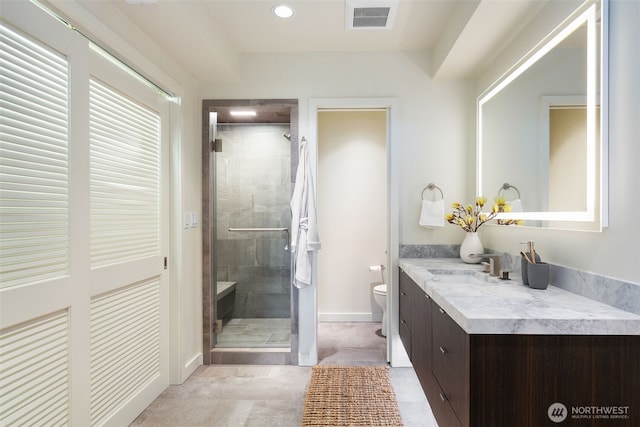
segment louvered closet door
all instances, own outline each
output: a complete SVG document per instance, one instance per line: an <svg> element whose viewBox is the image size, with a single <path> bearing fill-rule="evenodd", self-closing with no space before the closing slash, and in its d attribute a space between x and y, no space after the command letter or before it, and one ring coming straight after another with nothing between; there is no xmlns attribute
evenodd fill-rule
<svg viewBox="0 0 640 427"><path fill-rule="evenodd" d="M168 105L160 96L108 62L98 53L92 52L90 64L89 93L89 226L90 342L90 417L92 425L99 425L108 420L112 424L121 424L117 420L127 421L127 404L134 415L168 385L168 285L165 280L164 257L166 253L167 217L167 163L162 141L168 138ZM129 404L136 399L140 404Z"/></svg>
<svg viewBox="0 0 640 427"><path fill-rule="evenodd" d="M3 2L0 26L0 425L69 425L72 421L72 386L71 381L73 336L71 323L75 286L73 275L71 224L72 212L71 206L70 75L69 49L77 48L69 34L61 28L45 30L43 17L38 14L32 15L33 23L23 22L31 31L24 31L18 24L7 21L5 17L21 18L17 2Z"/></svg>
<svg viewBox="0 0 640 427"><path fill-rule="evenodd" d="M167 153L169 117L167 101L91 48L87 41L29 2L3 2L0 32L0 425L128 425L168 384L168 273L163 267L168 248L168 170Z"/></svg>

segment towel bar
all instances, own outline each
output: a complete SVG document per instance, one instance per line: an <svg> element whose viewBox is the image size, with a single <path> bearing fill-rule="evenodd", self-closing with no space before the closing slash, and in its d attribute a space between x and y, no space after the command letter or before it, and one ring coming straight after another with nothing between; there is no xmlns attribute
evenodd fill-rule
<svg viewBox="0 0 640 427"><path fill-rule="evenodd" d="M514 189L517 193L518 199L520 199L521 198L520 191L514 186L508 183L504 183L500 189L499 188L498 196L500 196L502 191L506 191L510 189Z"/></svg>
<svg viewBox="0 0 640 427"><path fill-rule="evenodd" d="M287 242L284 247L284 250L287 251L289 250L289 229L285 227L279 228L234 228L230 227L227 231L234 232L285 232L287 236L286 237Z"/></svg>
<svg viewBox="0 0 640 427"><path fill-rule="evenodd" d="M261 232L278 231L287 231L288 233L288 228L284 227L285 228L233 228L229 227L228 231L234 231L238 232L249 231Z"/></svg>
<svg viewBox="0 0 640 427"><path fill-rule="evenodd" d="M435 191L436 189L440 192L442 200L444 197L443 192L439 187L432 183L429 183L423 190L421 195L421 199L424 200L424 192L427 190Z"/></svg>

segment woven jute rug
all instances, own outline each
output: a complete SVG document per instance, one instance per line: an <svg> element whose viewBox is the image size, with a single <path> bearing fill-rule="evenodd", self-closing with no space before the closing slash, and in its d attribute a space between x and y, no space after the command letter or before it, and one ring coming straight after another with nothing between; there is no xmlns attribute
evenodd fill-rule
<svg viewBox="0 0 640 427"><path fill-rule="evenodd" d="M385 366L327 366L319 365L312 368L312 374L305 401L301 426L365 426L369 427L380 426L402 426L402 420L398 408L394 391L389 378L389 369Z"/></svg>

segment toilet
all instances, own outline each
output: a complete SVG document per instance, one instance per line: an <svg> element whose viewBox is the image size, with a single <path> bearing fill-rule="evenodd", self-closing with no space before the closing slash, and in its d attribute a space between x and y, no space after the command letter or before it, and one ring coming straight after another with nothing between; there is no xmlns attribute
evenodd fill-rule
<svg viewBox="0 0 640 427"><path fill-rule="evenodd" d="M374 287L373 292L374 299L378 305L382 308L383 313L382 317L382 321L381 334L386 337L387 335L387 322L386 311L387 305L386 301L387 295L387 284L382 284Z"/></svg>

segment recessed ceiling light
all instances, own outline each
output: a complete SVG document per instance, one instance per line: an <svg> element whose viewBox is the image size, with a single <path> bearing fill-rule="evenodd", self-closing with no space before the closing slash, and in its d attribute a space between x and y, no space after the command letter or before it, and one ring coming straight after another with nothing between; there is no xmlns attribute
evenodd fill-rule
<svg viewBox="0 0 640 427"><path fill-rule="evenodd" d="M281 4L282 5L277 5L272 8L272 12L277 16L281 18L288 18L293 17L294 13L293 9L289 6Z"/></svg>
<svg viewBox="0 0 640 427"><path fill-rule="evenodd" d="M233 116L249 117L256 116L256 111L248 110L234 110L229 112Z"/></svg>

